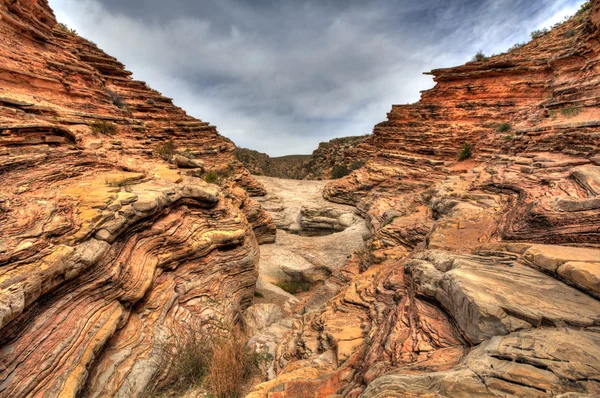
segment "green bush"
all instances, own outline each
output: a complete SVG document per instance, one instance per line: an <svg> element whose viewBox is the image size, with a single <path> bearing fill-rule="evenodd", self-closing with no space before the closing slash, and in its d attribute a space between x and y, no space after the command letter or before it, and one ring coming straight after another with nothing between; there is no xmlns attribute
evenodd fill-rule
<svg viewBox="0 0 600 398"><path fill-rule="evenodd" d="M458 157L458 160L461 161L468 159L472 157L472 147L470 143L465 142L463 145L463 148Z"/></svg>
<svg viewBox="0 0 600 398"><path fill-rule="evenodd" d="M592 5L591 1L588 1L584 3L577 12L576 15L581 15L591 9Z"/></svg>
<svg viewBox="0 0 600 398"><path fill-rule="evenodd" d="M488 57L484 54L482 50L479 50L472 59L472 62L481 61L485 61L489 60L489 57Z"/></svg>
<svg viewBox="0 0 600 398"><path fill-rule="evenodd" d="M172 139L167 142L156 147L155 152L156 155L164 160L169 161L170 161L173 156L175 155L176 151L176 147Z"/></svg>
<svg viewBox="0 0 600 398"><path fill-rule="evenodd" d="M531 33L531 38L533 39L537 39L549 33L549 29L545 28L537 30L536 30Z"/></svg>
<svg viewBox="0 0 600 398"><path fill-rule="evenodd" d="M511 130L512 128L512 126L508 123L503 123L499 125L497 129L498 132L506 132Z"/></svg>
<svg viewBox="0 0 600 398"><path fill-rule="evenodd" d="M515 44L508 49L507 52L510 52L515 51L523 47L527 43L523 42L520 42Z"/></svg>
<svg viewBox="0 0 600 398"><path fill-rule="evenodd" d="M344 177L350 174L351 170L345 165L337 165L333 167L332 172L332 178L335 179L339 179Z"/></svg>
<svg viewBox="0 0 600 398"><path fill-rule="evenodd" d="M108 88L107 92L113 104L119 108L122 109L126 107L126 104L122 96L118 93L109 89Z"/></svg>
<svg viewBox="0 0 600 398"><path fill-rule="evenodd" d="M354 161L350 166L350 170L355 171L353 170L357 170L361 168L365 165L365 162L363 161Z"/></svg>
<svg viewBox="0 0 600 398"><path fill-rule="evenodd" d="M110 135L114 135L118 133L118 125L102 120L96 120L89 125L93 133L97 135L97 134Z"/></svg>
<svg viewBox="0 0 600 398"><path fill-rule="evenodd" d="M279 288L293 295L297 294L299 292L306 292L310 291L311 284L306 282L288 281L277 282L276 284Z"/></svg>
<svg viewBox="0 0 600 398"><path fill-rule="evenodd" d="M576 36L577 32L575 29L569 29L564 33L564 37L567 38L571 38L575 36Z"/></svg>
<svg viewBox="0 0 600 398"><path fill-rule="evenodd" d="M77 35L77 34L76 30L69 28L66 24L62 23L58 23L56 26L58 30L71 35Z"/></svg>
<svg viewBox="0 0 600 398"><path fill-rule="evenodd" d="M210 184L217 184L219 180L218 174L213 171L209 171L204 177L204 181Z"/></svg>
<svg viewBox="0 0 600 398"><path fill-rule="evenodd" d="M581 108L573 105L571 105L561 109L561 114L566 117L574 117L580 114L581 112Z"/></svg>

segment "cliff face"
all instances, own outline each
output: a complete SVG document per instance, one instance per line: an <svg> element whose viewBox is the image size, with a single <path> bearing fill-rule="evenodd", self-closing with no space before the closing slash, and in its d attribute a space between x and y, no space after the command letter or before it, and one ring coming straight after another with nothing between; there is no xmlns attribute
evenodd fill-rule
<svg viewBox="0 0 600 398"><path fill-rule="evenodd" d="M0 397L35 396L135 396L160 384L169 368L157 360L162 343L192 322L210 329L226 328L237 322L241 311L251 303L257 275L258 243L273 241L275 228L271 219L249 195L265 194L263 189L233 156L234 144L219 135L215 127L189 116L167 99L132 77L117 60L104 53L92 43L58 25L46 0L1 0L0 5L0 260ZM205 183L201 177L210 169L223 177L221 187Z"/></svg>
<svg viewBox="0 0 600 398"><path fill-rule="evenodd" d="M294 155L279 157L270 157L266 154L243 148L237 149L236 156L252 174L280 178L303 180L326 180L340 177L334 175L335 166L342 167L346 172L360 168L366 162L365 153L359 150L360 144L367 140L367 136L338 138L327 142L320 143L319 147L310 155Z"/></svg>
<svg viewBox="0 0 600 398"><path fill-rule="evenodd" d="M278 377L257 387L253 396L293 397L298 396L400 397L425 396L554 396L567 393L599 395L598 370L600 363L600 229L600 115L598 111L598 83L600 79L600 1L594 0L578 15L522 47L486 60L431 72L437 84L414 105L393 106L386 121L375 126L373 135L354 150L370 161L345 178L328 183L323 193L334 202L356 205L369 223L372 234L368 251L358 253L315 294L320 307L313 304L282 342L275 363Z"/></svg>

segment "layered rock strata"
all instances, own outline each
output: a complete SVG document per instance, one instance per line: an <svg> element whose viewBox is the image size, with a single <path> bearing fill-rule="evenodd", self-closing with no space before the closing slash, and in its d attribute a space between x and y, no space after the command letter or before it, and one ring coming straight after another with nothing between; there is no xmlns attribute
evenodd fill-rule
<svg viewBox="0 0 600 398"><path fill-rule="evenodd" d="M393 107L386 121L377 125L372 135L354 149L370 161L347 177L324 186L324 197L335 202L355 206L367 221L373 235L366 252L358 252L322 285L322 294L331 297L305 313L279 343L274 369L277 376L257 386L251 397L341 396L352 397L483 396L595 396L599 394L600 303L598 293L600 273L599 197L600 132L597 107L598 56L600 32L600 2L592 1L577 15L536 40L507 53L467 65L432 71L436 84L417 104Z"/></svg>
<svg viewBox="0 0 600 398"><path fill-rule="evenodd" d="M258 243L274 242L275 226L268 214L249 195L265 194L264 188L252 178L233 155L234 144L219 135L215 127L187 115L169 100L132 77L121 64L91 43L57 24L46 0L0 0L0 397L43 396L141 396L161 385L170 367L160 360L160 348L167 339L196 324L216 333L240 322L242 311L251 304L258 272ZM209 170L219 173L221 186L204 183L202 176Z"/></svg>

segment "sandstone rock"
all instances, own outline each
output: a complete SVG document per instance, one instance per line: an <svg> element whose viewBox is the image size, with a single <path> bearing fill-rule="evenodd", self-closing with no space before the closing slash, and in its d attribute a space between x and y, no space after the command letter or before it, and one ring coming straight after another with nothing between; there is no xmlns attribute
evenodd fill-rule
<svg viewBox="0 0 600 398"><path fill-rule="evenodd" d="M501 337L495 337L473 350L456 369L443 372L412 374L395 373L384 376L371 383L362 396L369 398L380 397L433 396L464 396L495 397L500 395L519 396L548 396L571 393L580 396L598 394L600 385L594 380L597 374L600 342L598 332L560 328L558 329L542 329L520 332Z"/></svg>
<svg viewBox="0 0 600 398"><path fill-rule="evenodd" d="M177 154L173 156L172 160L174 164L178 167L182 168L203 169L204 167L204 162L203 162L199 160L190 158Z"/></svg>
<svg viewBox="0 0 600 398"><path fill-rule="evenodd" d="M431 261L435 270L430 266L423 266L422 262L408 262L408 270L416 269L415 280L418 290L423 278L424 288L422 292L437 300L453 317L469 341L477 344L492 337L544 325L560 326L564 324L585 327L600 325L600 303L586 295L538 271L511 261L505 262L495 258L454 256L451 269L442 271L445 267L436 268L436 261L425 252L419 256Z"/></svg>
<svg viewBox="0 0 600 398"><path fill-rule="evenodd" d="M251 336L262 330L283 319L283 313L281 307L275 304L266 303L264 304L254 304L247 309L244 314L244 323L247 334Z"/></svg>

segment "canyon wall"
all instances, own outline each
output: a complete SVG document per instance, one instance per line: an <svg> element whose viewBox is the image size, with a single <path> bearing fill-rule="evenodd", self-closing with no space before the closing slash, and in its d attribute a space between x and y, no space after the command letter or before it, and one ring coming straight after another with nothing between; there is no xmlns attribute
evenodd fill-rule
<svg viewBox="0 0 600 398"><path fill-rule="evenodd" d="M168 99L132 77L120 62L57 22L46 0L1 0L0 5L0 271L0 397L43 396L142 396L163 382L170 365L161 361L161 346L191 325L200 325L215 334L233 326L252 299L257 275L258 243L274 242L275 224L250 196L265 194L264 188L253 179L234 156L235 146L208 123L189 116ZM205 183L204 176L211 172L219 176L219 185Z"/></svg>
<svg viewBox="0 0 600 398"><path fill-rule="evenodd" d="M540 37L507 53L456 67L431 71L436 84L417 104L393 106L387 120L375 126L374 133L354 150L369 162L345 178L327 183L323 195L333 202L355 205L368 221L372 234L367 250L357 252L343 269L333 275L317 292L292 330L283 337L273 364L278 376L256 387L252 397L400 397L597 396L600 392L600 119L598 90L600 79L600 0L587 3L580 13Z"/></svg>
<svg viewBox="0 0 600 398"><path fill-rule="evenodd" d="M359 136L357 137L349 137L337 138L327 142L320 143L318 148L310 155L292 155L280 157L270 157L269 155L245 148L238 148L236 152L237 157L252 174L280 178L303 180L326 180L345 175L351 171L362 167L368 159L362 156L367 155L358 149L361 143L367 140L367 136ZM335 173L336 166L341 169Z"/></svg>

